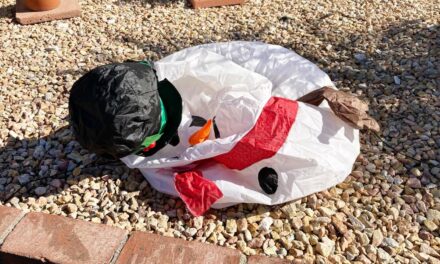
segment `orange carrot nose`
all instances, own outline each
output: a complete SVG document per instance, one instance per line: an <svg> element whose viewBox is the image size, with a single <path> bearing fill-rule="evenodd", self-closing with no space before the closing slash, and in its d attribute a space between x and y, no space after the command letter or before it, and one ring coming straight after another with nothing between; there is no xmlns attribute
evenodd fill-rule
<svg viewBox="0 0 440 264"><path fill-rule="evenodd" d="M203 142L209 137L211 130L212 125L212 121L210 118L203 127L194 133L193 133L189 139L189 142L192 146Z"/></svg>

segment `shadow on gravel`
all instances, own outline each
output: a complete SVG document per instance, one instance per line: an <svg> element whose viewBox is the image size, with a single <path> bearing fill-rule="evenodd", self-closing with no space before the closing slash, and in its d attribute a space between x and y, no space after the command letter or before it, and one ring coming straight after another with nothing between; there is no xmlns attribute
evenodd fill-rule
<svg viewBox="0 0 440 264"><path fill-rule="evenodd" d="M121 162L99 158L83 149L73 138L70 128L65 126L45 137L21 140L10 136L5 147L0 149L0 202L19 208L61 215L74 214L77 219L86 219L99 218L100 222L112 224L122 222L121 214L127 217L133 228L138 224L137 230L155 230L160 227L148 223L146 219L154 214L165 215L172 223L173 219L186 221L192 218L180 199L163 194L151 188L140 172L136 169L131 170ZM219 210L212 209L206 213L208 219L220 219L224 221L229 217L238 218L245 217L245 213L227 209ZM255 209L258 205L245 205L246 208ZM270 207L264 207L266 211Z"/></svg>
<svg viewBox="0 0 440 264"><path fill-rule="evenodd" d="M403 176L414 176L410 171L416 168L421 171L420 180L423 186L430 188L438 188L440 181L440 135L438 131L440 119L440 60L440 25L430 25L418 20L413 20L394 25L386 29L380 38L371 40L367 36L361 35L350 37L353 42L334 44L335 49L344 50L349 54L351 59L341 69L328 69L332 79L343 86L349 86L352 92L360 94L369 101L371 114L380 122L382 129L382 135L385 139L384 148L385 152L392 154L403 164L407 171Z"/></svg>
<svg viewBox="0 0 440 264"><path fill-rule="evenodd" d="M13 18L15 9L15 5L8 5L4 6L1 6L0 9L0 19L5 18Z"/></svg>
<svg viewBox="0 0 440 264"><path fill-rule="evenodd" d="M110 36L108 37L114 40L127 45L133 45L147 53L151 54L149 60L158 60L173 53L189 47L217 42L234 41L257 41L264 42L261 37L268 28L264 28L257 31L252 34L242 33L233 29L229 29L228 31L224 32L221 41L216 41L213 35L205 36L201 38L191 39L189 45L188 43L182 44L180 40L173 38L165 32L160 32L162 39L159 41L152 42L144 41L138 37L129 35L125 33L115 36Z"/></svg>

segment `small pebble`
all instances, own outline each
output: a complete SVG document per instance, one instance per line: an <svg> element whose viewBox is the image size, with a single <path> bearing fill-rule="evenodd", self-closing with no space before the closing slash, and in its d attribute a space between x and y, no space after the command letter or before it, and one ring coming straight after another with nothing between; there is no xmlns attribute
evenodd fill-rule
<svg viewBox="0 0 440 264"><path fill-rule="evenodd" d="M39 196L46 194L47 188L45 187L37 187L35 190L35 194Z"/></svg>
<svg viewBox="0 0 440 264"><path fill-rule="evenodd" d="M259 228L261 228L259 229L265 232L269 232L272 224L273 224L273 219L270 217L265 217L265 218L261 220Z"/></svg>

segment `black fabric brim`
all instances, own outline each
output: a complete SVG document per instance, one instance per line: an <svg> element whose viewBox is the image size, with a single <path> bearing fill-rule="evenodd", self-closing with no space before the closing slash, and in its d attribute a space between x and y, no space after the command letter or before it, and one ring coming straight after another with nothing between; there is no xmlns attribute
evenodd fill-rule
<svg viewBox="0 0 440 264"><path fill-rule="evenodd" d="M160 139L156 143L156 147L142 154L144 156L150 156L156 153L170 142L177 134L178 128L181 122L182 116L182 97L173 84L166 79L164 79L158 83L158 87L159 95L164 105L167 116L167 123L164 129L164 133Z"/></svg>

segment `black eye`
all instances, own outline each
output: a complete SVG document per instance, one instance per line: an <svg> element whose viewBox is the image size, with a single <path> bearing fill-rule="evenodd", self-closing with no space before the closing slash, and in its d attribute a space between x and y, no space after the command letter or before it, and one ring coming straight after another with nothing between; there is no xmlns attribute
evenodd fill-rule
<svg viewBox="0 0 440 264"><path fill-rule="evenodd" d="M271 168L266 167L262 169L261 169L258 175L258 179L260 187L262 188L265 193L269 194L273 194L276 192L278 185L278 176L275 170Z"/></svg>
<svg viewBox="0 0 440 264"><path fill-rule="evenodd" d="M199 127L203 127L207 122L207 120L202 117L198 116L192 116L192 121L190 125L190 127L195 126Z"/></svg>

